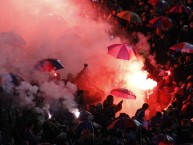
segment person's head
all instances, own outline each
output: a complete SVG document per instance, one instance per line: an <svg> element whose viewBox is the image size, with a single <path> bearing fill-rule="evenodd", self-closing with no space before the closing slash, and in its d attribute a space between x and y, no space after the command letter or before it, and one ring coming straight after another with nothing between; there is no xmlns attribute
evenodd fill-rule
<svg viewBox="0 0 193 145"><path fill-rule="evenodd" d="M97 103L96 106L97 111L98 110L102 110L103 108L103 107L102 103Z"/></svg>
<svg viewBox="0 0 193 145"><path fill-rule="evenodd" d="M149 105L146 103L145 102L142 106L142 108L146 110L147 108L148 110Z"/></svg>
<svg viewBox="0 0 193 145"><path fill-rule="evenodd" d="M113 103L114 99L115 98L111 95L108 95L107 98L108 102L109 102Z"/></svg>
<svg viewBox="0 0 193 145"><path fill-rule="evenodd" d="M182 28L182 31L187 32L188 32L188 25L184 25Z"/></svg>
<svg viewBox="0 0 193 145"><path fill-rule="evenodd" d="M84 96L85 95L85 91L83 90L78 90L77 93L78 96Z"/></svg>
<svg viewBox="0 0 193 145"><path fill-rule="evenodd" d="M186 126L190 126L190 122L192 122L188 119L183 119L182 122L183 125Z"/></svg>
<svg viewBox="0 0 193 145"><path fill-rule="evenodd" d="M151 39L152 37L152 33L151 32L147 32L147 34L146 34L148 39Z"/></svg>
<svg viewBox="0 0 193 145"><path fill-rule="evenodd" d="M171 103L173 104L171 104L173 108L176 108L177 106L177 102L175 101L173 102Z"/></svg>
<svg viewBox="0 0 193 145"><path fill-rule="evenodd" d="M192 29L193 29L193 22L190 22L189 24L189 28Z"/></svg>
<svg viewBox="0 0 193 145"><path fill-rule="evenodd" d="M114 98L112 95L108 95L107 98L107 100L110 100Z"/></svg>
<svg viewBox="0 0 193 145"><path fill-rule="evenodd" d="M145 11L149 11L150 8L148 4L145 4L144 9Z"/></svg>
<svg viewBox="0 0 193 145"><path fill-rule="evenodd" d="M186 63L187 62L190 62L191 60L191 56L187 55L185 58Z"/></svg>
<svg viewBox="0 0 193 145"><path fill-rule="evenodd" d="M156 114L157 117L161 118L162 114L160 111L157 111Z"/></svg>
<svg viewBox="0 0 193 145"><path fill-rule="evenodd" d="M142 22L146 22L147 20L147 18L144 14L141 18Z"/></svg>

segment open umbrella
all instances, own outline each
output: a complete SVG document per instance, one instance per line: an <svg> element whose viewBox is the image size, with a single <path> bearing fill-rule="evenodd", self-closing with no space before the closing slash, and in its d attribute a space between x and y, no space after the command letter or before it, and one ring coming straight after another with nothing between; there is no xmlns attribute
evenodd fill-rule
<svg viewBox="0 0 193 145"><path fill-rule="evenodd" d="M188 6L181 4L180 5L176 5L172 7L169 11L171 13L176 13L183 14L181 13L187 14L191 14L193 12L191 8Z"/></svg>
<svg viewBox="0 0 193 145"><path fill-rule="evenodd" d="M2 85L10 84L10 83L15 86L19 86L22 81L24 81L24 79L22 77L15 73L5 73L7 74L2 74L0 78L1 78L1 81Z"/></svg>
<svg viewBox="0 0 193 145"><path fill-rule="evenodd" d="M193 53L193 44L191 44L187 42L182 42L178 43L170 47L171 50L178 51L185 53Z"/></svg>
<svg viewBox="0 0 193 145"><path fill-rule="evenodd" d="M77 134L81 134L84 130L88 130L92 132L94 132L94 129L99 128L100 128L102 127L98 124L94 122L88 121L80 121L75 127L75 131Z"/></svg>
<svg viewBox="0 0 193 145"><path fill-rule="evenodd" d="M75 128L75 132L79 134L81 134L82 131L87 129L91 131L93 131L94 128L92 122L90 121L80 121Z"/></svg>
<svg viewBox="0 0 193 145"><path fill-rule="evenodd" d="M17 74L13 73L9 73L9 75L10 75L12 79L12 83L17 86L19 86L22 81L24 81L24 79L20 76Z"/></svg>
<svg viewBox="0 0 193 145"><path fill-rule="evenodd" d="M27 43L25 41L19 34L12 32L1 32L0 35L0 45L3 45L1 44L5 45L18 46L18 47L23 46Z"/></svg>
<svg viewBox="0 0 193 145"><path fill-rule="evenodd" d="M106 47L108 48L108 54L109 54L118 59L129 60L135 57L136 56L136 52L133 48L133 47L128 44L124 43L122 44L114 44L110 46Z"/></svg>
<svg viewBox="0 0 193 145"><path fill-rule="evenodd" d="M35 64L35 69L41 71L45 72L49 72L53 70L57 70L62 69L64 68L60 61L60 60L52 58L46 58L48 59L43 59L37 62L37 64Z"/></svg>
<svg viewBox="0 0 193 145"><path fill-rule="evenodd" d="M126 20L131 23L136 23L134 22L140 23L141 21L141 19L138 14L135 13L130 11L123 11L119 13L118 12L117 16L122 19Z"/></svg>
<svg viewBox="0 0 193 145"><path fill-rule="evenodd" d="M154 18L149 21L147 25L148 27L153 28L165 28L166 29L167 28L168 29L172 27L173 25L173 24L170 18L169 18L165 16L161 16Z"/></svg>
<svg viewBox="0 0 193 145"><path fill-rule="evenodd" d="M152 1L148 1L148 3L149 3L154 7L160 10L165 11L169 10L170 8L170 7L167 1L163 0L156 0Z"/></svg>
<svg viewBox="0 0 193 145"><path fill-rule="evenodd" d="M131 99L136 99L136 95L131 91L127 89L123 88L118 88L111 90L110 94L120 98Z"/></svg>
<svg viewBox="0 0 193 145"><path fill-rule="evenodd" d="M111 122L107 128L110 129L118 129L116 128L122 129L126 129L136 127L141 126L141 123L134 119L128 118L129 117L124 117L119 119L112 121L114 122Z"/></svg>
<svg viewBox="0 0 193 145"><path fill-rule="evenodd" d="M164 134L160 133L162 134L159 134L155 136L152 138L152 142L155 144L164 145L173 145L174 141L174 140L171 136Z"/></svg>

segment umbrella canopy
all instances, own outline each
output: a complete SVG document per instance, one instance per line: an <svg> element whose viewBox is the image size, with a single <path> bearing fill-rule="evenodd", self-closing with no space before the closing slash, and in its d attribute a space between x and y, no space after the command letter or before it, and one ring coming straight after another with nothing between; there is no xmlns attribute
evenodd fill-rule
<svg viewBox="0 0 193 145"><path fill-rule="evenodd" d="M118 129L116 128L122 129L126 129L136 127L141 126L141 123L134 119L128 118L129 117L125 117L115 120L113 122L112 121L108 127L108 129Z"/></svg>
<svg viewBox="0 0 193 145"><path fill-rule="evenodd" d="M27 43L25 41L19 34L12 32L1 32L0 35L0 46L2 44L6 45L19 46L17 47L23 46Z"/></svg>
<svg viewBox="0 0 193 145"><path fill-rule="evenodd" d="M178 51L185 53L193 53L193 44L191 44L187 42L182 42L178 43L174 45L171 47L170 48L171 50Z"/></svg>
<svg viewBox="0 0 193 145"><path fill-rule="evenodd" d="M109 54L118 59L129 60L136 56L136 53L134 49L129 44L123 43L125 44L114 44L110 46L106 47L108 48L108 54Z"/></svg>
<svg viewBox="0 0 193 145"><path fill-rule="evenodd" d="M137 22L137 23L141 22L141 19L138 14L135 13L130 11L123 11L119 13L118 12L117 16L122 19L129 21L130 23L134 23Z"/></svg>
<svg viewBox="0 0 193 145"><path fill-rule="evenodd" d="M79 122L77 126L75 128L75 132L79 134L81 134L82 131L87 129L91 131L93 131L93 126L92 122L88 121L83 121Z"/></svg>
<svg viewBox="0 0 193 145"><path fill-rule="evenodd" d="M150 4L156 8L160 9L158 10L166 11L170 9L170 7L167 1L163 0L156 0L158 1L150 2Z"/></svg>
<svg viewBox="0 0 193 145"><path fill-rule="evenodd" d="M10 75L12 79L12 83L17 86L19 86L22 81L24 81L24 79L20 76L17 74L13 73L9 73L9 75Z"/></svg>
<svg viewBox="0 0 193 145"><path fill-rule="evenodd" d="M155 144L169 145L173 144L174 143L174 139L168 135L164 134L160 133L162 134L159 134L152 138L152 142Z"/></svg>
<svg viewBox="0 0 193 145"><path fill-rule="evenodd" d="M124 88L117 88L112 90L111 90L110 94L120 98L131 99L136 99L136 95L131 91Z"/></svg>
<svg viewBox="0 0 193 145"><path fill-rule="evenodd" d="M2 75L1 76L1 83L6 84L12 83L14 86L19 86L22 81L24 81L24 79L20 76L18 74L12 73L7 73Z"/></svg>
<svg viewBox="0 0 193 145"><path fill-rule="evenodd" d="M169 18L165 16L161 16L154 18L149 21L147 25L148 27L153 28L165 28L166 29L167 28L168 29L172 27L173 25L173 24L170 18Z"/></svg>
<svg viewBox="0 0 193 145"><path fill-rule="evenodd" d="M181 13L187 14L191 14L193 12L191 8L185 5L181 4L180 5L176 5L172 7L169 11L171 13L176 13L183 14Z"/></svg>
<svg viewBox="0 0 193 145"><path fill-rule="evenodd" d="M94 129L99 128L100 128L102 127L98 124L94 122L88 121L81 121L76 125L75 129L75 132L79 134L80 134L85 130L90 130L88 131L94 132Z"/></svg>
<svg viewBox="0 0 193 145"><path fill-rule="evenodd" d="M62 69L64 68L60 61L60 60L52 58L46 58L48 59L43 59L38 62L35 66L35 69L40 71L47 72L45 71L49 72L53 70L57 70Z"/></svg>

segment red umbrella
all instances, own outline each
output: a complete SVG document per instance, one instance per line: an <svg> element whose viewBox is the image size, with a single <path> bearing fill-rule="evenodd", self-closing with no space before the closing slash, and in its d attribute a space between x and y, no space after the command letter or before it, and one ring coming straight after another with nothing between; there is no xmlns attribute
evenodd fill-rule
<svg viewBox="0 0 193 145"><path fill-rule="evenodd" d="M147 2L156 8L160 9L161 10L165 11L169 10L170 7L167 1L163 0L151 0L150 2L150 0Z"/></svg>
<svg viewBox="0 0 193 145"><path fill-rule="evenodd" d="M111 90L110 94L120 98L131 99L136 99L136 95L131 91L124 88L117 88L112 90Z"/></svg>
<svg viewBox="0 0 193 145"><path fill-rule="evenodd" d="M132 23L138 22L137 23L141 22L141 19L138 14L135 13L130 11L123 11L119 13L118 12L117 16L122 19L126 20Z"/></svg>
<svg viewBox="0 0 193 145"><path fill-rule="evenodd" d="M171 50L178 51L186 53L193 53L193 44L191 44L187 42L182 42L178 43L174 45L171 47L170 48Z"/></svg>
<svg viewBox="0 0 193 145"><path fill-rule="evenodd" d="M133 119L126 117L125 117L115 120L111 123L110 124L108 127L108 129L118 129L116 128L123 129L128 128L137 127L141 125L141 123L134 119Z"/></svg>
<svg viewBox="0 0 193 145"><path fill-rule="evenodd" d="M129 60L134 57L135 57L136 53L134 49L129 44L123 43L125 44L114 44L110 46L106 47L108 48L108 54L112 55L113 56L118 59Z"/></svg>
<svg viewBox="0 0 193 145"><path fill-rule="evenodd" d="M171 8L169 12L172 13L178 13L183 14L181 13L191 14L193 12L191 8L185 5L181 4L179 5L177 5Z"/></svg>
<svg viewBox="0 0 193 145"><path fill-rule="evenodd" d="M172 27L173 25L173 24L170 18L169 18L165 16L161 16L154 18L149 21L147 25L148 27L153 28L165 28L166 29L167 28L168 29Z"/></svg>

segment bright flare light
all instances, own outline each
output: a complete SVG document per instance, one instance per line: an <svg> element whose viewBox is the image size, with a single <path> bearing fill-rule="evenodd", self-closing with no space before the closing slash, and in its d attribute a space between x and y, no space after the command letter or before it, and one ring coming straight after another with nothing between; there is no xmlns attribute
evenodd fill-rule
<svg viewBox="0 0 193 145"><path fill-rule="evenodd" d="M52 116L48 110L47 114L48 112L48 119L51 119L52 117Z"/></svg>
<svg viewBox="0 0 193 145"><path fill-rule="evenodd" d="M76 108L72 110L71 109L71 113L73 113L76 118L79 118L80 114L80 111Z"/></svg>
<svg viewBox="0 0 193 145"><path fill-rule="evenodd" d="M149 78L147 78L147 73L144 71L138 71L140 72L136 72L132 74L133 75L129 77L129 81L133 83L132 84L141 90L147 90L152 89L157 86L157 82Z"/></svg>
<svg viewBox="0 0 193 145"><path fill-rule="evenodd" d="M135 61L131 63L129 68L130 68L129 74L127 75L126 73L126 80L128 84L132 84L133 87L145 91L149 90L153 90L153 88L157 86L157 82L149 78L148 77L148 72L142 69L143 67L143 63L139 61Z"/></svg>

